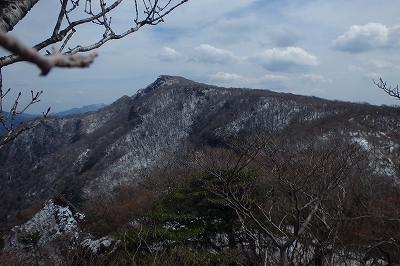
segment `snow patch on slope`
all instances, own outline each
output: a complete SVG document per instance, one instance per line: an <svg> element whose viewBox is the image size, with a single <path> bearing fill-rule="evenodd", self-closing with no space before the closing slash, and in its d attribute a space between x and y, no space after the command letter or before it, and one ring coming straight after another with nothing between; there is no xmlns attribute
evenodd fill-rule
<svg viewBox="0 0 400 266"><path fill-rule="evenodd" d="M65 201L61 200L61 205L58 205L55 200L49 200L44 203L43 208L25 223L19 226L14 226L5 240L5 244L2 253L18 254L17 256L21 258L25 258L27 265L33 264L38 265L66 265L64 259L69 257L65 254L77 254L77 250L82 247L95 254L99 255L112 252L117 244L116 240L107 236L94 241L90 235L84 235L79 227L79 223L85 218L84 214L80 213L71 205Z"/></svg>
<svg viewBox="0 0 400 266"><path fill-rule="evenodd" d="M38 245L44 244L62 235L69 235L70 238L77 238L79 229L78 228L77 223L84 218L84 214L77 213L73 214L69 207L56 205L53 200L48 200L44 205L44 207L27 222L20 226L15 226L12 230L6 242L6 248L17 247L24 247L20 240L25 236L31 234L40 234L37 244Z"/></svg>
<svg viewBox="0 0 400 266"><path fill-rule="evenodd" d="M14 252L18 254L30 255L28 261L32 260L41 265L45 265L51 262L56 263L60 262L61 257L59 257L61 250L71 250L77 245L80 231L77 223L84 218L83 214L76 212L69 206L62 206L58 205L52 200L47 200L44 205L43 208L28 221L22 225L13 227L5 240L5 245L2 252ZM42 257L39 255L43 252L50 255L49 257Z"/></svg>
<svg viewBox="0 0 400 266"><path fill-rule="evenodd" d="M117 242L116 240L110 237L106 236L99 239L98 240L86 239L80 244L85 247L89 250L94 254L103 254L107 252L111 252L115 249Z"/></svg>

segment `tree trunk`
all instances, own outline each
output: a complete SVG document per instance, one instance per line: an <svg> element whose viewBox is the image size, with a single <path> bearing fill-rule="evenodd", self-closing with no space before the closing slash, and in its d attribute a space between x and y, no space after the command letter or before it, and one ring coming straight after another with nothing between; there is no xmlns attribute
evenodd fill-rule
<svg viewBox="0 0 400 266"><path fill-rule="evenodd" d="M288 265L287 248L288 247L279 247L280 257L280 265L282 266L286 266Z"/></svg>
<svg viewBox="0 0 400 266"><path fill-rule="evenodd" d="M6 32L11 31L14 27L29 11L39 0L2 0L0 3L0 30Z"/></svg>

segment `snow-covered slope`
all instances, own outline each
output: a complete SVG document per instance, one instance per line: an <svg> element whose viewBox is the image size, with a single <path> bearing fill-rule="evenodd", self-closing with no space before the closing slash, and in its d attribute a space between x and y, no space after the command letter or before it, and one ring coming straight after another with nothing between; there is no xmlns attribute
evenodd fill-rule
<svg viewBox="0 0 400 266"><path fill-rule="evenodd" d="M67 265L68 261L64 261L69 258L76 258L76 252L80 249L90 253L99 254L103 252L111 252L117 242L110 237L105 237L95 240L88 234L81 230L79 225L85 217L84 214L77 212L76 208L62 198L58 198L55 200L47 200L43 205L42 209L26 222L18 226L14 226L6 236L2 252L16 256L24 259L26 265Z"/></svg>
<svg viewBox="0 0 400 266"><path fill-rule="evenodd" d="M273 134L307 134L307 130L324 133L336 131L345 137L362 143L373 150L379 160L390 158L392 162L384 167L388 173L395 173L389 169L394 162L392 158L398 157L400 117L396 108L365 105L323 100L317 98L270 92L265 90L235 89L222 88L194 82L180 77L160 76L157 80L131 97L125 95L112 104L96 112L58 118L50 118L34 129L24 133L16 140L0 150L0 195L0 223L10 222L17 216L19 211L35 204L39 200L46 200L54 195L61 195L78 207L90 202L91 198L112 195L116 187L125 184L134 184L144 177L143 171L155 167L162 168L175 160L186 161L186 150L194 150L209 145L214 146L223 145L230 136L245 132L263 131ZM386 150L388 143L396 149Z"/></svg>
<svg viewBox="0 0 400 266"><path fill-rule="evenodd" d="M62 206L55 203L54 200L47 200L44 205L43 208L24 224L12 228L5 240L5 244L3 252L10 253L24 254L27 258L27 262L34 262L40 265L54 265L61 262L59 256L66 254L69 249L74 249L77 244L79 244L80 231L78 224L84 217L84 215L75 211L68 205ZM49 257L39 255L45 254L52 255Z"/></svg>

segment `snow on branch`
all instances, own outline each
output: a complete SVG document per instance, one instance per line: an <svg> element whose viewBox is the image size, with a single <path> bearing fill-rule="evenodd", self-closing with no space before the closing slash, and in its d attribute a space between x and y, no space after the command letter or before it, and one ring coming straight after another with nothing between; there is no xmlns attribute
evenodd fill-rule
<svg viewBox="0 0 400 266"><path fill-rule="evenodd" d="M87 67L93 62L95 57L97 57L97 53L95 51L87 56L83 56L78 54L70 55L64 55L54 49L52 54L46 55L45 56L41 55L34 49L26 46L17 39L17 38L2 31L0 31L0 46L13 53L20 56L22 60L36 64L40 69L43 76L48 74L52 67L62 67L66 68L77 67L82 68Z"/></svg>

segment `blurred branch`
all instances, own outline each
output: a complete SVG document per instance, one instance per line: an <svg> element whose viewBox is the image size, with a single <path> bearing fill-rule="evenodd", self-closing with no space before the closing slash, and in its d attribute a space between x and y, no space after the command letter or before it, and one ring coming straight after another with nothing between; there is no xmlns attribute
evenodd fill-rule
<svg viewBox="0 0 400 266"><path fill-rule="evenodd" d="M86 57L78 55L64 55L54 50L53 54L45 56L39 55L36 50L31 48L27 47L23 44L15 37L4 32L0 31L0 46L20 56L22 60L30 62L36 64L41 70L41 75L47 75L52 67L88 67L93 61L97 54L93 53Z"/></svg>

